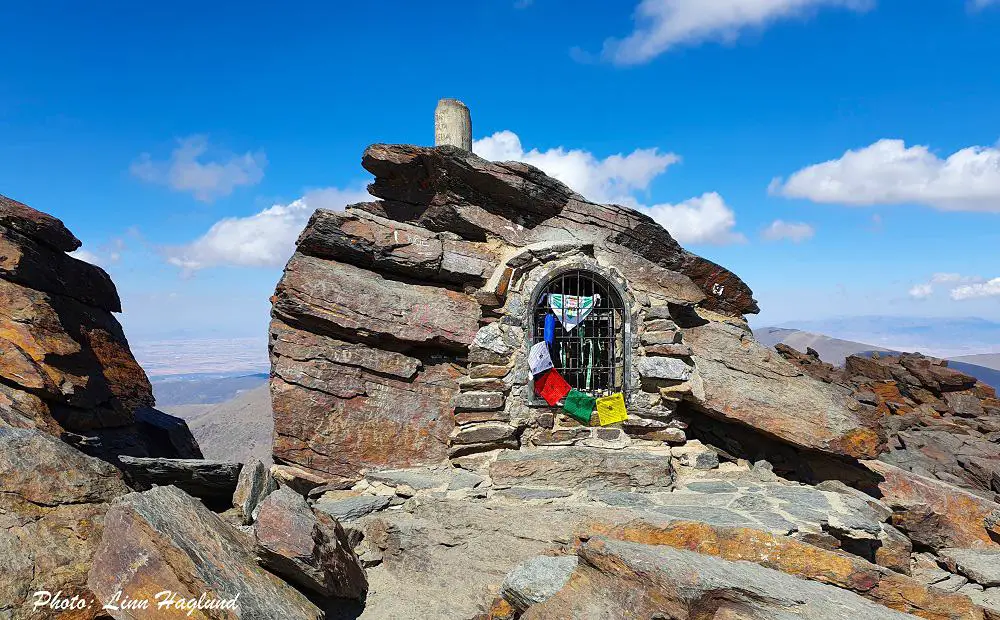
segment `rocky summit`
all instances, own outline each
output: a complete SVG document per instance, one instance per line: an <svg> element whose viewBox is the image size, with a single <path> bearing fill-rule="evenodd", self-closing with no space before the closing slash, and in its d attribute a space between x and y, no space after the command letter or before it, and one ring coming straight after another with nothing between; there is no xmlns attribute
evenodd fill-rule
<svg viewBox="0 0 1000 620"><path fill-rule="evenodd" d="M0 198L0 552L0 618L446 618L486 620L543 618L754 619L926 618L932 620L1000 620L1000 403L992 389L934 359L912 354L880 358L851 357L841 369L784 346L772 350L755 341L744 316L758 311L751 291L735 274L685 250L653 220L627 207L593 203L528 164L486 161L462 148L464 133L443 130L455 146L372 145L361 163L375 178L368 191L378 200L312 215L274 293L269 339L274 420L273 465L205 460L183 422L155 410L148 383L115 317L120 301L106 272L66 255L80 244L58 220L10 199Z"/></svg>

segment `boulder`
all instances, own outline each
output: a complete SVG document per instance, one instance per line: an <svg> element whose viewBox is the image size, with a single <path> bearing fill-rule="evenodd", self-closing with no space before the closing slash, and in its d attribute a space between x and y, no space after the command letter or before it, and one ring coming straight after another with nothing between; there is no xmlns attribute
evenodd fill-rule
<svg viewBox="0 0 1000 620"><path fill-rule="evenodd" d="M872 620L900 620L913 617L871 602L854 593L818 583L795 578L784 573L746 562L728 562L720 558L663 546L653 546L595 537L583 544L578 551L580 563L564 587L549 599L528 609L522 619L575 617L579 618L648 617L696 618L701 617L771 620L798 618L838 620L849 617L863 617Z"/></svg>
<svg viewBox="0 0 1000 620"><path fill-rule="evenodd" d="M468 242L412 225L377 216L360 209L354 209L340 213L320 209L314 213L298 242L298 251L309 255L350 263L359 267L424 279L446 282L482 282L496 266L497 258L488 245Z"/></svg>
<svg viewBox="0 0 1000 620"><path fill-rule="evenodd" d="M145 458L122 456L120 459L129 485L138 490L145 490L155 486L175 486L195 497L205 500L208 504L229 506L236 488L242 465L238 463L192 459Z"/></svg>
<svg viewBox="0 0 1000 620"><path fill-rule="evenodd" d="M284 487L272 493L261 504L254 530L258 557L263 566L278 575L322 597L363 599L368 587L365 573L349 544L343 527L335 520L322 512L314 513L302 496Z"/></svg>
<svg viewBox="0 0 1000 620"><path fill-rule="evenodd" d="M53 404L48 413L64 428L76 432L131 424L134 420L133 412L136 408L153 406L150 382L132 356L120 325L110 313L88 306L70 298L46 293L0 279L0 367L0 378Z"/></svg>
<svg viewBox="0 0 1000 620"><path fill-rule="evenodd" d="M325 615L301 593L277 577L258 566L252 541L178 488L167 486L118 497L107 513L104 533L93 560L87 583L102 604L116 600L117 593L134 600L151 599L157 593L170 590L179 602L205 597L216 605L235 599L235 612L215 611L205 617L320 619ZM124 608L108 612L116 619L143 617L173 617L180 611L171 607L158 610L154 608L141 615Z"/></svg>
<svg viewBox="0 0 1000 620"><path fill-rule="evenodd" d="M258 509L262 501L279 487L271 475L269 469L258 460L253 460L243 465L241 469L233 496L233 506L239 514L244 525L250 525L256 518Z"/></svg>
<svg viewBox="0 0 1000 620"><path fill-rule="evenodd" d="M447 457L448 437L454 427L451 402L458 391L459 368L452 363L426 364L417 377L409 381L345 366L331 367L315 379L315 389L301 389L301 383L292 382L295 362L285 358L277 358L271 384L275 425L274 455L278 460L314 471L325 477L358 478L362 469L368 467L406 467L440 462Z"/></svg>
<svg viewBox="0 0 1000 620"><path fill-rule="evenodd" d="M130 492L118 470L106 462L87 456L42 431L0 427L0 554L5 564L0 573L0 617L16 619L54 616L56 611L46 607L34 609L34 592L60 593L62 599L92 600L94 596L87 586L87 572L101 537L109 501ZM86 608L73 618L88 619L100 615L100 608Z"/></svg>
<svg viewBox="0 0 1000 620"><path fill-rule="evenodd" d="M548 487L574 489L660 491L667 490L673 487L674 473L668 457L640 452L608 451L583 448L558 448L538 451L503 451L489 469L494 485Z"/></svg>
<svg viewBox="0 0 1000 620"><path fill-rule="evenodd" d="M864 415L858 404L837 388L809 377L772 351L757 343L747 328L722 322L708 322L684 329L684 341L693 348L698 384L695 389L693 398L699 408L712 417L745 425L797 447L850 458L875 458L885 443L876 423Z"/></svg>
<svg viewBox="0 0 1000 620"><path fill-rule="evenodd" d="M0 276L7 280L47 293L69 297L84 304L109 312L121 312L121 303L115 287L107 273L99 267L72 257L63 252L44 245L14 230L0 226Z"/></svg>
<svg viewBox="0 0 1000 620"><path fill-rule="evenodd" d="M915 543L937 550L952 547L976 549L1000 549L1000 531L992 530L990 524L992 514L1000 514L1000 505L943 482L915 474L880 461L864 461L863 464L881 478L877 488L882 500L893 509L892 523L904 532Z"/></svg>

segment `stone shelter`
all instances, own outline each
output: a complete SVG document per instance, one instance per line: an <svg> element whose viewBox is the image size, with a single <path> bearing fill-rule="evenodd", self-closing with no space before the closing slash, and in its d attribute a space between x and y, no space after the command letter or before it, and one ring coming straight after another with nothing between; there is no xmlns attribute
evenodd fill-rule
<svg viewBox="0 0 1000 620"><path fill-rule="evenodd" d="M857 458L874 456L880 439L847 405L847 395L812 379L753 340L743 315L759 311L749 287L730 271L686 250L650 216L629 207L593 203L532 166L518 162L490 162L469 151L471 122L458 101L446 100L437 115L437 147L379 144L367 147L361 163L375 178L367 189L378 200L349 206L342 212L317 210L302 233L273 298L270 343L276 462L298 466L330 479L355 480L364 470L432 464L498 450L577 445L611 449L684 443L690 423L676 414L680 406L728 423L755 427L794 446ZM596 412L588 421L587 408L609 407L603 419Z"/></svg>

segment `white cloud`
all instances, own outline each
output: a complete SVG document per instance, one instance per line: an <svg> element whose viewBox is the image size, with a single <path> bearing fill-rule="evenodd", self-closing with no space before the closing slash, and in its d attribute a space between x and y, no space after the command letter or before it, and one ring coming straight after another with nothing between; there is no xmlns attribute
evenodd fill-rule
<svg viewBox="0 0 1000 620"><path fill-rule="evenodd" d="M843 7L858 11L866 10L875 4L873 0L641 0L634 14L635 30L624 39L610 39L605 42L602 54L604 59L620 65L639 64L650 60L674 47L685 44L693 44L708 40L732 42L746 29L760 29L774 22L799 16L823 7Z"/></svg>
<svg viewBox="0 0 1000 620"><path fill-rule="evenodd" d="M987 296L993 293L982 294L982 290L989 290L989 283L984 283L984 279L979 276L970 276L952 272L940 272L932 275L928 282L915 285L909 291L909 295L920 300L929 297L935 292L935 285L947 285L953 287L950 294L952 299L956 300ZM965 286L954 287L959 284L963 284ZM1000 284L1000 278L996 281Z"/></svg>
<svg viewBox="0 0 1000 620"><path fill-rule="evenodd" d="M67 254L79 260L107 269L120 261L123 252L127 247L124 239L119 237L111 240L99 246L95 252L82 247Z"/></svg>
<svg viewBox="0 0 1000 620"><path fill-rule="evenodd" d="M644 207L652 218L669 231L679 243L700 243L720 245L746 242L746 238L741 234L733 231L736 221L734 211L727 206L723 199L718 193L710 192L674 205L668 204L660 204Z"/></svg>
<svg viewBox="0 0 1000 620"><path fill-rule="evenodd" d="M181 267L187 274L208 267L223 265L259 267L282 267L293 252L295 242L313 212L319 208L341 210L347 205L372 199L364 190L326 188L308 192L302 197L287 204L276 204L251 216L225 218L217 222L203 235L191 243L183 246L166 248L164 252L170 264Z"/></svg>
<svg viewBox="0 0 1000 620"><path fill-rule="evenodd" d="M734 232L735 214L717 193L708 193L677 204L643 205L635 196L636 192L647 191L653 181L681 159L676 154L660 152L657 148L635 150L628 154L617 154L601 159L587 151L560 147L542 151L535 149L525 151L518 136L513 132L505 130L474 142L473 149L478 155L493 161L517 160L533 165L561 181L590 200L598 202L623 204L645 211L672 234L680 243L703 243L724 244L746 241L742 234Z"/></svg>
<svg viewBox="0 0 1000 620"><path fill-rule="evenodd" d="M606 203L610 202L629 203L635 201L630 194L634 191L647 189L652 180L666 171L668 167L680 161L680 157L673 153L662 153L657 149L637 149L627 155L617 154L600 160L589 152L577 149L567 150L562 147L541 151L534 149L525 152L518 136L513 131L505 130L474 142L473 147L474 152L484 158L493 161L517 160L536 166L569 186L589 199Z"/></svg>
<svg viewBox="0 0 1000 620"><path fill-rule="evenodd" d="M951 290L950 295L953 300L964 300L987 297L1000 296L1000 278L995 278L985 282L964 285Z"/></svg>
<svg viewBox="0 0 1000 620"><path fill-rule="evenodd" d="M811 238L815 235L815 231L814 227L806 223L786 222L780 219L775 221L760 233L764 239L771 241L788 240L796 243L800 243Z"/></svg>
<svg viewBox="0 0 1000 620"><path fill-rule="evenodd" d="M78 249L68 253L72 257L85 262L92 264L92 265L103 266L103 260L96 254L83 248Z"/></svg>
<svg viewBox="0 0 1000 620"><path fill-rule="evenodd" d="M917 299L924 299L932 295L934 290L932 285L928 283L923 284L919 284L912 287L909 291L909 295Z"/></svg>
<svg viewBox="0 0 1000 620"><path fill-rule="evenodd" d="M130 165L130 171L133 176L150 183L165 185L176 191L191 192L198 201L210 202L217 198L228 196L239 186L251 186L260 182L263 177L267 160L263 152L252 153L248 152L241 155L225 154L213 161L203 161L203 156L210 150L206 137L196 135L178 140L178 146L173 150L169 159L165 161L155 161L149 153L143 153Z"/></svg>
<svg viewBox="0 0 1000 620"><path fill-rule="evenodd" d="M849 150L841 158L813 165L794 173L786 182L775 178L769 191L788 197L806 199L820 203L836 203L855 206L910 203L925 205L942 210L1000 212L1000 148L971 147L960 150L942 160L925 146L906 147L904 141L884 139L860 150Z"/></svg>
<svg viewBox="0 0 1000 620"><path fill-rule="evenodd" d="M969 5L973 10L978 10L983 9L989 6L994 5L1000 4L1000 0L970 0Z"/></svg>

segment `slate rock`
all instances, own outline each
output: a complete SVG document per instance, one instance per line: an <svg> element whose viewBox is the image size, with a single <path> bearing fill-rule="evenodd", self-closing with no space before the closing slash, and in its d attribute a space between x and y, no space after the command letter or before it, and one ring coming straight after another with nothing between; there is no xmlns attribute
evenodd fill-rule
<svg viewBox="0 0 1000 620"><path fill-rule="evenodd" d="M929 618L974 619L982 616L970 599L963 596L947 595L929 589L925 584L839 550L827 550L784 535L779 531L762 531L755 526L747 526L706 523L704 519L676 520L657 518L647 514L627 522L595 521L590 524L591 532L605 537L648 545L658 545L695 552L740 564L751 562L782 573L782 578L787 579L787 575L835 586L851 591L892 609ZM733 582L722 586L731 587L738 582Z"/></svg>
<svg viewBox="0 0 1000 620"><path fill-rule="evenodd" d="M434 286L403 283L345 263L336 263L304 254L295 254L288 264L276 290L273 306L275 315L283 320L308 325L312 331L323 335L352 339L364 334L367 340L383 340L455 349L463 348L471 342L479 327L480 308L472 298L462 293ZM365 282L363 289L356 286L359 282Z"/></svg>
<svg viewBox="0 0 1000 620"><path fill-rule="evenodd" d="M939 551L939 557L942 558L950 571L959 573L973 581L985 587L991 587L1000 586L1000 548L979 550L973 549L946 548Z"/></svg>
<svg viewBox="0 0 1000 620"><path fill-rule="evenodd" d="M693 394L695 402L713 417L747 425L791 445L830 454L855 458L872 458L879 454L884 444L884 433L875 420L867 416L852 399L835 387L807 376L776 353L755 342L747 328L719 322L711 322L684 329L684 341L694 349L694 360L702 386Z"/></svg>
<svg viewBox="0 0 1000 620"><path fill-rule="evenodd" d="M508 573L500 587L500 596L507 601L517 610L522 612L531 606L543 602L560 590L566 583L577 566L578 558L574 555L566 556L540 556L523 562Z"/></svg>
<svg viewBox="0 0 1000 620"><path fill-rule="evenodd" d="M79 248L82 244L65 226L61 220L32 208L13 199L0 195L0 225L16 231L61 252L70 252Z"/></svg>
<svg viewBox="0 0 1000 620"><path fill-rule="evenodd" d="M646 357L640 359L637 366L640 376L647 379L658 379L667 380L684 381L690 378L693 368L682 360L668 357Z"/></svg>
<svg viewBox="0 0 1000 620"><path fill-rule="evenodd" d="M937 550L950 547L978 549L989 549L1000 548L996 541L1000 532L994 533L990 531L990 515L1000 510L1000 505L956 487L937 480L921 476L879 461L862 461L863 465L880 476L882 481L877 484L883 501L893 509L892 524L904 532L915 543Z"/></svg>
<svg viewBox="0 0 1000 620"><path fill-rule="evenodd" d="M353 359L332 361L323 358L331 348L341 346L297 329L297 340L303 343L301 351L283 353L272 347L273 372L271 388L275 425L274 455L278 462L292 464L328 479L360 479L362 469L400 468L439 463L447 457L449 435L454 428L453 399L459 390L457 382L464 375L460 366L446 359L419 360L408 356L371 347L371 353L352 353ZM279 321L272 321L272 335L287 341L290 327Z"/></svg>
<svg viewBox="0 0 1000 620"><path fill-rule="evenodd" d="M350 521L386 508L390 502L390 497L383 495L358 495L358 496L335 500L326 500L322 499L314 504L314 509L330 516L339 521Z"/></svg>
<svg viewBox="0 0 1000 620"><path fill-rule="evenodd" d="M36 590L60 591L66 600L76 596L90 600L94 598L87 585L87 573L94 553L101 539L108 504L115 498L130 493L119 471L107 462L88 456L40 430L11 428L0 425L0 555L4 563L0 575L0 617L18 620L39 617L44 611L36 611L31 604ZM100 614L100 609L85 610L77 617L89 619Z"/></svg>
<svg viewBox="0 0 1000 620"><path fill-rule="evenodd" d="M255 459L243 465L239 475L236 488L233 495L233 506L238 512L244 525L250 525L256 517L257 511L262 501L270 494L278 489L277 483L271 475L269 468L258 460Z"/></svg>
<svg viewBox="0 0 1000 620"><path fill-rule="evenodd" d="M673 487L674 473L667 457L645 453L621 451L607 451L573 447L531 451L506 451L500 454L489 470L495 485L504 485L599 490L624 490L655 491L668 490Z"/></svg>
<svg viewBox="0 0 1000 620"><path fill-rule="evenodd" d="M269 494L261 505L254 531L258 558L264 567L287 580L323 597L363 599L368 589L367 577L348 541L345 531L337 521L323 512L314 513L302 496L286 487Z"/></svg>
<svg viewBox="0 0 1000 620"><path fill-rule="evenodd" d="M178 598L195 599L206 593L217 599L231 599L237 596L238 617L253 618L321 619L324 614L302 594L280 579L257 565L253 545L250 539L176 487L164 486L118 498L107 513L104 532L89 572L88 585L102 603L110 601L118 591L131 598L140 599L164 590L171 590ZM129 611L124 609L110 612L117 620L136 617Z"/></svg>
<svg viewBox="0 0 1000 620"><path fill-rule="evenodd" d="M719 558L659 545L645 545L594 537L579 548L580 563L564 587L544 602L533 606L521 617L525 620L561 617L653 617L666 613L673 617L695 617L706 609L711 609L714 617L724 617L784 620L795 618L808 618L818 620L839 620L846 617L864 617L873 620L901 620L912 617L871 602L851 592L790 576L775 570L744 562L728 562Z"/></svg>
<svg viewBox="0 0 1000 620"><path fill-rule="evenodd" d="M162 486L173 485L193 496L211 503L223 503L228 506L235 492L242 464L200 459L177 459L132 457L122 456L121 460L126 477L131 486L139 490L145 490L155 485Z"/></svg>

